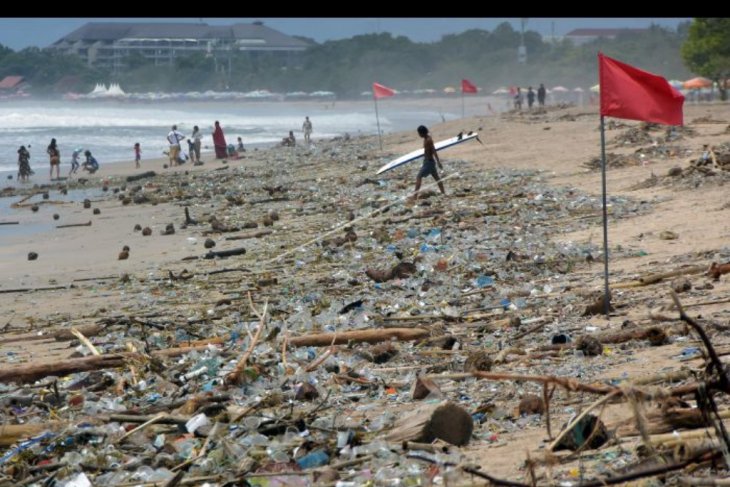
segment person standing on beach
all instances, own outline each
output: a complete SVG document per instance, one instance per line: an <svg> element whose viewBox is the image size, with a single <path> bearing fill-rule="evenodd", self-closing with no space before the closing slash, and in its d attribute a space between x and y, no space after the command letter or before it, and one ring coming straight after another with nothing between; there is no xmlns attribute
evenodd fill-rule
<svg viewBox="0 0 730 487"><path fill-rule="evenodd" d="M219 121L215 121L215 126L214 130L212 134L214 145L215 153L217 159L223 159L227 157L227 146L222 128L221 127Z"/></svg>
<svg viewBox="0 0 730 487"><path fill-rule="evenodd" d="M197 125L194 125L192 134L191 138L193 142L193 148L192 152L194 152L195 156L195 161L201 162L200 155L201 146L202 142L202 135ZM192 158L192 153L191 156Z"/></svg>
<svg viewBox="0 0 730 487"><path fill-rule="evenodd" d="M527 94L528 109L531 110L535 100L535 93L532 88L533 87L529 86Z"/></svg>
<svg viewBox="0 0 730 487"><path fill-rule="evenodd" d="M17 151L18 155L18 164L19 168L18 175L18 181L29 181L29 176L33 174L29 164L30 154L25 146L20 146L19 150Z"/></svg>
<svg viewBox="0 0 730 487"><path fill-rule="evenodd" d="M237 139L237 144L236 151L239 152L244 152L246 151L241 137L239 136Z"/></svg>
<svg viewBox="0 0 730 487"><path fill-rule="evenodd" d="M541 83L537 91L537 95L538 103L540 107L544 107L545 103L546 94L546 90L543 83Z"/></svg>
<svg viewBox="0 0 730 487"><path fill-rule="evenodd" d="M72 152L71 165L71 169L69 175L76 173L79 167L80 167L79 158L84 149L81 148L77 148Z"/></svg>
<svg viewBox="0 0 730 487"><path fill-rule="evenodd" d="M141 162L140 164L141 158L141 148L139 143L135 143L134 147L136 168L140 168L141 166Z"/></svg>
<svg viewBox="0 0 730 487"><path fill-rule="evenodd" d="M304 133L304 140L307 145L311 144L310 143L311 135L313 128L312 129L312 124L308 116L306 116L303 124L302 129Z"/></svg>
<svg viewBox="0 0 730 487"><path fill-rule="evenodd" d="M185 139L185 136L177 130L177 126L173 125L170 132L168 133L167 138L169 145L169 158L171 167L177 165L181 149L180 144L181 140Z"/></svg>
<svg viewBox="0 0 730 487"><path fill-rule="evenodd" d="M436 168L436 162L443 172L443 167L432 139L426 126L422 125L417 128L418 135L424 139L424 162L417 176L416 182L414 199L417 200L423 177L430 175L435 179L442 194L445 195L444 185L441 181Z"/></svg>
<svg viewBox="0 0 730 487"><path fill-rule="evenodd" d="M523 95L521 91L521 88L518 86L516 90L516 94L514 97L514 105L515 109L521 111L523 102Z"/></svg>
<svg viewBox="0 0 730 487"><path fill-rule="evenodd" d="M50 179L53 180L53 170L55 166L56 172L56 178L60 180L60 152L57 146L55 138L52 138L50 143L46 150L49 155L50 161Z"/></svg>

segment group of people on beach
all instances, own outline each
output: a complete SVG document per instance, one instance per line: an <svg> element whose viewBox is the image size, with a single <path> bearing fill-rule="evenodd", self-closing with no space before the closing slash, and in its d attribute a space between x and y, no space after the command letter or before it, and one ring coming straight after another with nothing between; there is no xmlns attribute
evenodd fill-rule
<svg viewBox="0 0 730 487"><path fill-rule="evenodd" d="M311 145L311 135L313 130L313 126L311 121L308 116L306 116L302 126L302 131L304 135L304 141L307 146ZM293 131L289 131L289 136L282 138L281 145L289 147L296 147L296 139Z"/></svg>
<svg viewBox="0 0 730 487"><path fill-rule="evenodd" d="M185 140L186 136L179 132L176 125L173 125L167 136L169 147L168 157L171 167L184 163L189 158L193 164L202 164L201 154L202 140L203 136L198 126L194 125L192 134L187 138L188 148L188 154L184 154L181 149L181 141ZM215 157L219 159L240 157L240 154L246 151L241 137L237 137L237 145L227 144L224 133L219 121L215 121L212 134ZM139 144L135 144L135 161L138 162ZM138 163L136 167L140 167Z"/></svg>
<svg viewBox="0 0 730 487"><path fill-rule="evenodd" d="M224 133L219 121L215 121L212 134L213 144L216 159L239 158L246 150L241 137L237 137L237 144L227 144ZM188 157L181 149L181 142L187 138L177 129L177 125L173 125L167 136L169 147L168 157L171 167L184 163ZM195 164L202 163L200 152L202 144L202 135L197 124L188 140L188 151L190 160ZM311 136L313 129L311 120L306 116L302 128L304 135L304 140L307 145L311 144ZM289 131L289 135L282 139L281 146L296 146L296 140L293 131ZM139 163L141 151L138 143L134 146L136 167L140 167Z"/></svg>
<svg viewBox="0 0 730 487"><path fill-rule="evenodd" d="M76 148L72 154L70 175L76 173L80 167L92 174L99 169L99 164L92 154L89 150L83 151L83 148ZM17 152L18 154L18 170L17 179L22 182L28 182L31 175L35 174L30 165L30 160L31 156L29 150L30 146L21 145ZM55 169L56 175L56 179L60 179L60 162L61 158L56 139L52 138L46 150L49 157L50 169L50 179L54 180L53 174ZM81 165L78 160L82 150L86 158L85 162Z"/></svg>
<svg viewBox="0 0 730 487"><path fill-rule="evenodd" d="M528 109L531 110L536 98L540 107L545 106L546 90L543 83L540 84L536 93L530 85L526 94ZM513 94L514 108L517 110L521 110L525 98L522 93L521 88L518 86L515 93Z"/></svg>
<svg viewBox="0 0 730 487"><path fill-rule="evenodd" d="M173 167L186 162L189 158L193 164L202 164L201 153L203 135L196 124L191 134L188 138L178 130L177 125L172 125L171 129L167 136L169 165ZM241 137L237 137L237 144L227 144L224 133L219 121L215 121L212 136L216 159L237 158L246 151ZM80 167L92 174L99 170L99 163L89 150L85 151L81 148L76 148L72 153L69 176L75 174ZM30 166L30 156L29 147L23 145L18 150L18 181L28 181L34 173ZM57 179L60 179L60 164L61 158L60 151L55 138L53 138L46 151L49 156L50 170L50 179L54 179L54 168ZM302 127L305 143L309 145L311 141L312 123L307 115ZM140 169L142 151L140 143L138 142L133 145L135 167ZM282 140L282 145L295 146L296 142L293 131L290 131L288 136ZM188 149L187 155L181 149L181 142L187 138ZM81 164L79 159L82 152L85 156L85 162Z"/></svg>

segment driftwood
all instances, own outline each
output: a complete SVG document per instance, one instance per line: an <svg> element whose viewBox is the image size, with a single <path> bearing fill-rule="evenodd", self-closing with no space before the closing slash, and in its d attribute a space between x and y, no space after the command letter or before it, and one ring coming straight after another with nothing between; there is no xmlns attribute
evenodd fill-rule
<svg viewBox="0 0 730 487"><path fill-rule="evenodd" d="M64 289L67 289L68 287L64 285L60 285L56 286L52 286L32 288L22 288L4 289L0 289L0 294L21 293L27 292L44 291ZM73 285L70 287L74 287Z"/></svg>
<svg viewBox="0 0 730 487"><path fill-rule="evenodd" d="M189 210L187 206L184 208L185 220L185 224L188 225L197 225L198 221L191 218L189 214Z"/></svg>
<svg viewBox="0 0 730 487"><path fill-rule="evenodd" d="M691 477L683 476L679 478L679 484L683 486L713 487L714 486L730 486L730 479L724 478L711 478Z"/></svg>
<svg viewBox="0 0 730 487"><path fill-rule="evenodd" d="M385 440L394 442L411 441L430 443L436 439L440 439L457 446L466 445L470 440L473 429L473 420L470 414L462 407L448 401L443 401L439 403L428 403L420 406L410 413L399 419L387 435Z"/></svg>
<svg viewBox="0 0 730 487"><path fill-rule="evenodd" d="M716 262L713 262L708 270L707 269L706 275L713 278L715 280L719 280L719 277L724 274L730 273L730 262L721 264L718 265Z"/></svg>
<svg viewBox="0 0 730 487"><path fill-rule="evenodd" d="M622 484L634 480L647 477L652 477L674 471L683 469L688 466L694 464L712 460L721 456L720 451L701 451L699 454L680 462L660 465L632 471L628 473L611 477L602 477L597 480L589 481L578 484L581 487L602 487L609 485ZM406 458L416 459L430 463L437 463L441 466L457 467L470 474L489 481L493 485L509 487L529 487L535 484L528 484L500 478L492 476L479 467L473 467L461 465L450 462L438 461L430 457L426 457L416 454L408 454Z"/></svg>
<svg viewBox="0 0 730 487"><path fill-rule="evenodd" d="M24 363L0 369L0 383L28 383L49 376L65 376L73 373L119 367L123 366L127 360L138 359L144 359L143 355L129 352L60 360L44 363ZM196 350L205 350L209 345L184 347L159 350L152 352L152 357L175 357Z"/></svg>
<svg viewBox="0 0 730 487"><path fill-rule="evenodd" d="M128 182L132 182L147 178L154 177L157 175L155 171L148 171L143 173L135 175L131 175L126 178L127 183Z"/></svg>
<svg viewBox="0 0 730 487"><path fill-rule="evenodd" d="M120 367L125 364L126 354L108 354L103 355L63 360L58 360L54 362L37 364L31 363L20 364L12 367L3 367L0 371L0 383L18 382L16 383L32 382L41 378L52 375L57 376L62 376L74 373L92 370Z"/></svg>
<svg viewBox="0 0 730 487"><path fill-rule="evenodd" d="M583 336L595 338L600 344L611 344L622 343L634 340L649 340L654 344L660 344L664 341L662 337L666 338L667 331L671 331L684 334L685 325L670 325L665 327L655 326L645 327L613 332L591 335L585 335ZM543 351L549 351L567 349L575 347L575 343L549 345L541 346L536 350Z"/></svg>
<svg viewBox="0 0 730 487"><path fill-rule="evenodd" d="M649 412L646 416L646 425L647 431L651 434L658 434L670 432L679 429L694 429L703 427L708 425L707 421L702 412L699 408L671 408L664 410L657 410ZM642 433L637 429L635 419L631 419L618 422L611 426L612 431L614 428L619 436L638 436ZM720 413L720 418L725 419L730 418L730 411L725 410Z"/></svg>
<svg viewBox="0 0 730 487"><path fill-rule="evenodd" d="M639 282L643 285L647 285L659 282L665 279L682 275L688 275L701 273L706 271L706 266L693 266L666 272L648 274L640 277Z"/></svg>
<svg viewBox="0 0 730 487"><path fill-rule="evenodd" d="M0 222L0 225L16 225L20 223L19 221L10 221L6 222Z"/></svg>
<svg viewBox="0 0 730 487"><path fill-rule="evenodd" d="M202 257L205 259L226 258L232 256L243 255L247 252L245 248L236 248L228 250L220 251L210 251Z"/></svg>
<svg viewBox="0 0 730 487"><path fill-rule="evenodd" d="M442 375L431 375L427 377L437 379L448 378L452 379L473 376L482 379L498 381L526 381L558 385L569 391L577 391L603 395L612 394L620 398L631 391L638 396L651 397L650 390L644 391L627 387L621 388L599 384L587 384L568 378L553 376L518 374L511 374L476 371L471 373ZM716 381L708 383L692 383L675 387L662 392L663 395L668 395L677 397L695 393L704 385L709 389L718 389L719 385Z"/></svg>
<svg viewBox="0 0 730 487"><path fill-rule="evenodd" d="M255 232L227 237L224 239L229 241L236 240L242 240L254 238L259 238L273 233L273 230L269 229L264 229Z"/></svg>
<svg viewBox="0 0 730 487"><path fill-rule="evenodd" d="M40 336L36 333L29 333L16 336L7 336L0 339L0 344L16 342L20 341L25 342L30 341L54 339L58 341L74 340L75 336L70 329L58 329L49 332L45 331ZM95 324L89 325L76 327L77 330L87 337L99 334L103 329L102 325Z"/></svg>
<svg viewBox="0 0 730 487"><path fill-rule="evenodd" d="M249 347L242 357L237 363L235 368L226 377L226 383L233 385L240 385L241 381L245 377L245 373L247 362L254 350L264 328L266 324L266 315L268 306L268 302L265 302L262 312L260 312L255 308L251 296L250 291L248 294L249 303L252 311L259 319L259 324L255 333L251 339Z"/></svg>
<svg viewBox="0 0 730 487"><path fill-rule="evenodd" d="M62 228L77 227L81 227L90 226L92 225L92 221L88 221L90 222L84 223L57 225L56 228L58 229Z"/></svg>
<svg viewBox="0 0 730 487"><path fill-rule="evenodd" d="M225 273L236 272L250 272L250 270L245 268L228 268L224 269L221 269L208 272L206 275L213 275Z"/></svg>
<svg viewBox="0 0 730 487"><path fill-rule="evenodd" d="M14 444L20 439L36 435L46 430L51 430L62 426L64 423L56 421L52 422L42 423L30 423L14 425L0 425L0 447L7 447Z"/></svg>
<svg viewBox="0 0 730 487"><path fill-rule="evenodd" d="M101 419L111 422L130 423L142 424L151 421L155 417L146 415L118 414L111 414L107 417L102 416ZM191 418L187 417L179 417L168 415L155 420L155 422L160 424L183 425Z"/></svg>
<svg viewBox="0 0 730 487"><path fill-rule="evenodd" d="M289 340L289 344L295 347L308 346L329 346L333 344L345 344L349 342L364 343L375 343L395 339L401 341L411 341L425 338L429 336L429 330L414 328L390 328L388 329L376 329L352 330L343 332L314 334L291 338Z"/></svg>

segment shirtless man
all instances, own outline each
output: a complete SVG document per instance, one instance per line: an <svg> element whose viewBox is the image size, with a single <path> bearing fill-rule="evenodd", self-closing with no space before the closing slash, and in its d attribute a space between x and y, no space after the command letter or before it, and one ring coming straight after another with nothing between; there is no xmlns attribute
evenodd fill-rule
<svg viewBox="0 0 730 487"><path fill-rule="evenodd" d="M310 143L311 136L312 130L313 129L311 121L310 121L308 116L306 116L303 124L302 129L304 133L304 140L307 145L311 144Z"/></svg>
<svg viewBox="0 0 730 487"><path fill-rule="evenodd" d="M445 190L442 182L441 181L436 168L436 163L438 163L439 168L443 171L443 167L441 163L433 141L426 127L422 125L417 128L418 135L424 139L424 162L417 176L414 199L417 200L423 177L430 175L437 181L441 193L445 195Z"/></svg>

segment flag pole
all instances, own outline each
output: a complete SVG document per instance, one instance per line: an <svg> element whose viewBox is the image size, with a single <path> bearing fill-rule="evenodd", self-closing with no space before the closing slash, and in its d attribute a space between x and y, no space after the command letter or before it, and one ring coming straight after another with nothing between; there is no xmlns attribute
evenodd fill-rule
<svg viewBox="0 0 730 487"><path fill-rule="evenodd" d="M464 95L463 86L462 88L461 94L462 110L462 118L465 118L465 110Z"/></svg>
<svg viewBox="0 0 730 487"><path fill-rule="evenodd" d="M377 102L377 97L375 96L375 92L373 92L373 97L375 108L377 127L379 142L381 152L383 148L379 120L379 116Z"/></svg>
<svg viewBox="0 0 730 487"><path fill-rule="evenodd" d="M607 195L606 172L605 134L604 117L602 114L600 120L601 148L602 187L602 202L603 224L604 277L604 313L608 318L610 310L609 272L608 261L609 261L608 248L608 236L607 213Z"/></svg>

